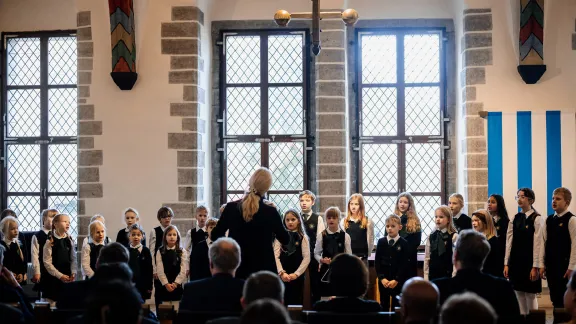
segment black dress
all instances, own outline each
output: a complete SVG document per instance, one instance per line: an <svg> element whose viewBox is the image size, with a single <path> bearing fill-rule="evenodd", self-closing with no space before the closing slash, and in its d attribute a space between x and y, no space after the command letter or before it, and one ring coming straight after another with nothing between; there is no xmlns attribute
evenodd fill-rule
<svg viewBox="0 0 576 324"><path fill-rule="evenodd" d="M8 245L3 239L0 242L5 248L3 265L15 275L25 275L27 272L27 263L25 258L25 254L24 245L20 241L16 242L12 242ZM19 285L25 285L27 281L22 281Z"/></svg>
<svg viewBox="0 0 576 324"><path fill-rule="evenodd" d="M205 240L194 244L193 243L193 248L190 254L189 262L190 280L192 281L212 277L209 264L209 255L208 257L209 249L208 242Z"/></svg>
<svg viewBox="0 0 576 324"><path fill-rule="evenodd" d="M175 249L167 249L163 254L160 248L156 253L161 255L162 263L165 275L167 279L168 283L174 283L179 274L181 270L181 263L183 260L182 256L182 252ZM183 286L179 285L176 289L171 292L168 291L165 286L161 286L160 290L158 294L160 300L155 302L158 304L162 302L169 301L177 301L181 300L183 292Z"/></svg>
<svg viewBox="0 0 576 324"><path fill-rule="evenodd" d="M241 249L241 263L236 273L236 278L245 279L251 274L262 270L266 270L277 273L273 244L275 238L282 244L288 244L290 240L290 235L283 225L281 217L276 208L266 205L261 197L259 204L259 208L250 222L246 222L242 216L241 201L231 202L227 204L217 224L211 233L211 238L214 242L219 238L224 236L227 230L229 230L228 237L232 238L237 241Z"/></svg>
<svg viewBox="0 0 576 324"><path fill-rule="evenodd" d="M414 233L408 233L406 228L407 222L407 216L402 214L401 218L402 226L403 226L399 233L401 237L408 241L408 250L409 248L408 257L408 263L406 271L406 279L412 278L417 276L417 269L418 267L417 252L421 242L422 231L412 232Z"/></svg>
<svg viewBox="0 0 576 324"><path fill-rule="evenodd" d="M295 273L300 266L303 260L302 245L303 238L296 232L290 232L291 240L289 244L282 246L279 259L283 269L288 274ZM285 287L284 301L286 305L303 305L303 298L305 275L304 273L295 280L284 283Z"/></svg>
<svg viewBox="0 0 576 324"><path fill-rule="evenodd" d="M439 230L435 230L429 237L430 251L429 272L428 276L430 281L445 277L452 277L453 269L453 262L452 258L453 252L453 238L456 233L443 232Z"/></svg>
<svg viewBox="0 0 576 324"><path fill-rule="evenodd" d="M494 221L496 232L498 239L498 247L500 251L499 254L502 259L501 263L504 265L504 260L506 252L506 238L508 227L510 222L509 219L505 219L501 217L500 216L498 221Z"/></svg>
<svg viewBox="0 0 576 324"><path fill-rule="evenodd" d="M500 246L500 239L495 236L487 240L490 245L491 249L485 261L482 272L492 275L496 277L503 277L504 262L504 258L501 251Z"/></svg>
<svg viewBox="0 0 576 324"><path fill-rule="evenodd" d="M541 280L540 278L535 281L530 281L530 273L533 267L533 246L535 231L535 223L536 217L541 215L534 211L527 219L525 214L521 212L515 215L513 223L513 237L511 250L508 264L509 268L508 272L510 281L512 283L514 290L529 293L540 293L542 290Z"/></svg>
<svg viewBox="0 0 576 324"><path fill-rule="evenodd" d="M129 250L130 257L129 261L129 265L133 273L133 281L143 300L151 298L151 294L153 283L153 277L152 258L150 250L146 247L142 245L142 250L130 247Z"/></svg>
<svg viewBox="0 0 576 324"><path fill-rule="evenodd" d="M65 275L70 276L72 275L71 267L72 261L71 253L73 248L72 243L69 237L58 239L60 238L53 237L53 242L51 247L52 251L52 265L60 272ZM42 284L43 290L43 297L58 301L59 292L63 288L64 284L60 279L49 274L45 277L40 279L45 282ZM46 244L50 244L48 241Z"/></svg>

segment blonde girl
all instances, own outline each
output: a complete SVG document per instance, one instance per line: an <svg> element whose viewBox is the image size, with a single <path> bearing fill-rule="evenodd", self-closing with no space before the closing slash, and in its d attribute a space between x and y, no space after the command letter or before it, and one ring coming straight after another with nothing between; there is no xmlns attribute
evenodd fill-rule
<svg viewBox="0 0 576 324"><path fill-rule="evenodd" d="M27 263L24 256L24 247L18 238L19 236L19 222L14 216L6 216L0 223L0 228L3 234L3 238L0 242L5 248L3 265L14 274L14 276L21 285L25 284L27 277Z"/></svg>
<svg viewBox="0 0 576 324"><path fill-rule="evenodd" d="M348 201L347 216L342 222L342 226L346 232L350 235L351 241L352 253L365 261L371 255L374 245L374 223L365 215L365 203L362 195L357 193L352 195Z"/></svg>
<svg viewBox="0 0 576 324"><path fill-rule="evenodd" d="M89 234L91 238L91 242L82 247L81 256L81 261L82 271L85 278L88 279L92 277L96 268L96 264L100 251L105 244L106 233L106 229L104 224L97 220L90 223L88 228Z"/></svg>
<svg viewBox="0 0 576 324"><path fill-rule="evenodd" d="M396 201L394 214L400 216L402 224L402 228L400 231L400 236L407 240L409 249L408 258L407 278L415 277L417 274L418 261L417 260L417 250L421 243L422 232L421 229L421 223L417 214L413 196L409 192L404 192L399 194Z"/></svg>
<svg viewBox="0 0 576 324"><path fill-rule="evenodd" d="M34 268L34 275L32 279L32 282L39 284L36 289L41 291L42 287L40 283L41 278L46 276L48 274L44 266L43 261L43 249L44 245L48 239L50 231L51 231L53 218L60 212L55 209L47 209L42 212L42 221L43 227L40 231L36 232L33 236L31 241L32 247L31 252L33 268Z"/></svg>
<svg viewBox="0 0 576 324"><path fill-rule="evenodd" d="M52 224L52 230L49 238L46 242L43 248L43 263L49 275L43 283L44 292L43 297L51 301L56 301L58 296L59 291L63 288L64 283L74 281L76 276L77 263L75 245L68 233L70 226L70 217L65 214L59 214L54 217Z"/></svg>
<svg viewBox="0 0 576 324"><path fill-rule="evenodd" d="M303 301L304 287L304 274L310 262L310 256L309 239L304 228L303 221L301 214L294 209L288 209L284 215L284 223L291 236L290 244L283 245L276 239L274 243L274 251L278 273L285 285L284 300L285 304L290 305L302 305Z"/></svg>
<svg viewBox="0 0 576 324"><path fill-rule="evenodd" d="M100 221L101 223L105 225L106 223L106 221L103 215L99 214L95 214L95 215L91 217L90 222L91 223L95 221ZM89 243L91 242L91 236L89 235L84 238L82 246L83 247ZM107 236L106 235L104 243L107 245L108 244L111 242L109 237Z"/></svg>
<svg viewBox="0 0 576 324"><path fill-rule="evenodd" d="M480 209L472 213L472 225L474 230L485 235L489 243L491 248L483 267L483 272L498 277L503 277L503 256L500 247L499 239L496 234L496 230L493 219L488 210L484 209Z"/></svg>
<svg viewBox="0 0 576 324"><path fill-rule="evenodd" d="M452 214L451 209L447 206L443 205L435 209L435 219L436 229L427 239L425 248L424 271L424 278L427 280L432 280L444 277L450 277L455 274L455 270L452 259L453 251L458 235L453 223Z"/></svg>
<svg viewBox="0 0 576 324"><path fill-rule="evenodd" d="M458 193L453 193L449 198L449 206L451 210L453 217L453 221L454 225L458 232L465 229L471 229L472 227L471 218L467 215L462 212L464 205L464 199L462 195Z"/></svg>

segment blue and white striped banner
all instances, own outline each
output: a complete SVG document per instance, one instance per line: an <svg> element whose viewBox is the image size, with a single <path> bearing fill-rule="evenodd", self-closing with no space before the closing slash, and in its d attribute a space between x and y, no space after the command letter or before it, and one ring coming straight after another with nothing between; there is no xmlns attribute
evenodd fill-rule
<svg viewBox="0 0 576 324"><path fill-rule="evenodd" d="M487 119L488 183L488 194L501 194L505 199L509 214L515 214L517 210L517 205L514 199L517 189L523 187L529 187L535 191L536 199L534 206L540 213L548 215L553 213L551 206L552 193L555 188L564 186L576 192L575 182L576 134L576 117L574 112L549 111L541 112L520 111L516 112L489 112Z"/></svg>

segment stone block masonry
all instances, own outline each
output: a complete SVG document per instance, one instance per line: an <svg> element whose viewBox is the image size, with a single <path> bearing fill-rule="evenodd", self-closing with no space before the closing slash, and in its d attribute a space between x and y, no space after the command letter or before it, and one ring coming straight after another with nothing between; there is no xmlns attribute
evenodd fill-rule
<svg viewBox="0 0 576 324"><path fill-rule="evenodd" d="M185 233L191 226L197 205L204 203L204 194L203 179L205 164L206 148L203 142L206 138L205 120L200 117L208 115L205 103L205 92L199 81L204 72L202 54L200 46L201 37L204 26L204 14L199 8L192 6L178 6L172 8L172 21L161 23L161 53L170 56L170 69L166 76L166 83L182 88L182 96L180 101L172 102L166 111L171 117L180 119L181 128L170 131L167 135L167 148L176 151L177 157L177 163L174 167L177 174L177 182L173 184L178 189L173 201L163 204L172 208L175 214L174 223L178 226L181 233Z"/></svg>
<svg viewBox="0 0 576 324"><path fill-rule="evenodd" d="M103 134L104 130L103 122L97 119L97 107L91 103L91 92L94 50L91 22L91 12L87 11L77 12L77 49L78 57L77 61L78 71L78 186L77 212L79 241L83 240L88 234L88 224L91 216L86 214L86 202L90 203L96 199L102 199L104 195L104 188L100 178L100 168L104 162L104 155L102 150L97 148L95 139Z"/></svg>
<svg viewBox="0 0 576 324"><path fill-rule="evenodd" d="M468 214L483 206L488 197L487 172L487 155L486 138L484 121L478 114L484 107L477 95L477 87L482 87L486 82L486 66L492 65L493 61L492 38L492 14L490 9L468 9L464 11L463 26L463 36L461 42L462 51L461 53L462 69L460 73L460 85L462 93L462 120L465 126L466 137L461 141L462 152L465 158L464 175L465 188L464 193L468 208Z"/></svg>

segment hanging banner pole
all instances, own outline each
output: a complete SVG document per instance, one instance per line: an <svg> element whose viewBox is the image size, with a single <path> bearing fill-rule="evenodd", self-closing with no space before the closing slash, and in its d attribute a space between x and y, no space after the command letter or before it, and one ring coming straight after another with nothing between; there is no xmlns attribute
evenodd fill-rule
<svg viewBox="0 0 576 324"><path fill-rule="evenodd" d="M109 0L110 23L112 55L112 69L111 76L117 86L122 90L131 90L136 82L138 76L136 72L136 48L135 23L133 5L133 0Z"/></svg>
<svg viewBox="0 0 576 324"><path fill-rule="evenodd" d="M519 53L520 54L519 61L518 72L526 84L534 84L538 82L546 70L546 66L544 62L543 44L544 40L544 0L520 0L520 4L521 8L520 12Z"/></svg>

